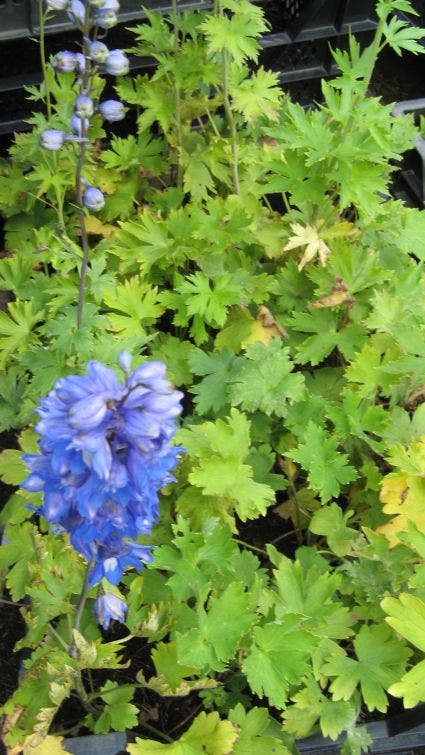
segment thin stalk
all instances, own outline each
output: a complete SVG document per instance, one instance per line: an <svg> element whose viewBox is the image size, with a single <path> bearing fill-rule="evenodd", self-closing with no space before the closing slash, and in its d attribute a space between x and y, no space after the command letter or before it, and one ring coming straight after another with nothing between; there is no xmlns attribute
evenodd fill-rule
<svg viewBox="0 0 425 755"><path fill-rule="evenodd" d="M89 587L88 585L90 572L93 565L93 559L87 565L87 566L81 593L77 606L75 615L72 627L73 630L79 630L82 615L87 598ZM70 649L70 653L71 657L76 658L77 650L75 640L73 637L72 642Z"/></svg>
<svg viewBox="0 0 425 755"><path fill-rule="evenodd" d="M63 639L52 625L53 624L49 623L48 626L49 631L53 637L55 637L61 646L68 652L69 652L69 647L68 645Z"/></svg>
<svg viewBox="0 0 425 755"><path fill-rule="evenodd" d="M85 214L83 202L82 179L82 174L87 148L85 119L81 119L81 140L78 146L78 152L76 172L76 184L75 184L81 240L83 254L81 264L77 310L77 327L81 329L83 318L83 312L85 296L88 264L89 262L89 248L88 235L85 222ZM88 8L88 3L86 1L86 6L85 21L83 31L83 52L85 59L85 66L82 78L81 91L88 92L91 76L91 68L89 54L89 47L88 38L90 26L90 16Z"/></svg>
<svg viewBox="0 0 425 755"><path fill-rule="evenodd" d="M76 173L76 184L75 184L79 223L81 238L81 242L83 254L81 264L79 285L77 311L77 327L81 328L82 324L86 285L88 264L89 260L89 248L88 235L85 222L85 215L83 202L82 179L82 172L85 159L86 149L86 145L85 141L81 141L78 146L78 153ZM81 137L85 138L85 125L83 120Z"/></svg>
<svg viewBox="0 0 425 755"><path fill-rule="evenodd" d="M175 106L175 113L177 144L177 182L178 188L181 188L183 183L183 172L181 163L183 146L183 134L181 112L181 91L175 75L174 76L173 86ZM172 15L174 39L174 61L176 61L178 56L180 44L179 37L179 20L177 6L178 0L172 0Z"/></svg>
<svg viewBox="0 0 425 755"><path fill-rule="evenodd" d="M301 519L301 509L298 501L296 488L291 478L288 476L289 483L294 504L295 518L294 524L295 526L295 532L298 545L302 545L303 541L301 527L300 523Z"/></svg>
<svg viewBox="0 0 425 755"><path fill-rule="evenodd" d="M235 542L263 555L263 556L268 557L268 555L266 551L250 544L242 540L237 538L232 538Z"/></svg>
<svg viewBox="0 0 425 755"><path fill-rule="evenodd" d="M40 23L39 41L40 59L45 89L45 101L48 119L50 120L52 115L52 108L50 92L47 81L47 68L45 46L45 25L46 13L43 0L39 0L38 4L38 8Z"/></svg>
<svg viewBox="0 0 425 755"><path fill-rule="evenodd" d="M233 185L235 194L240 194L239 168L238 165L238 145L236 125L231 105L229 90L230 64L230 59L228 50L224 49L222 54L223 72L223 103L227 122L230 133L230 137L232 152L232 167ZM217 7L219 15L223 16L223 12L221 0L218 0L216 7Z"/></svg>
<svg viewBox="0 0 425 755"><path fill-rule="evenodd" d="M210 110L207 107L206 112L207 116L213 130L216 137L221 138L221 135L212 117Z"/></svg>
<svg viewBox="0 0 425 755"><path fill-rule="evenodd" d="M229 54L227 50L223 50L223 90L224 106L226 117L230 131L232 152L232 170L233 182L235 194L240 194L239 170L238 165L238 149L237 132L229 95L229 69L230 65Z"/></svg>

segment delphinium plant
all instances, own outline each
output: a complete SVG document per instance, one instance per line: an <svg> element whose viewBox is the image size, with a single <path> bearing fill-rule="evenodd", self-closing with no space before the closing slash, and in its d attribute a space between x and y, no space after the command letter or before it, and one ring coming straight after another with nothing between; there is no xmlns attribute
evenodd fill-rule
<svg viewBox="0 0 425 755"><path fill-rule="evenodd" d="M96 31L116 20L115 4L94 8L74 0L67 8L82 33L82 52L65 51L46 64L44 84L29 95L47 109L31 118L32 132L18 135L0 175L0 196L8 255L0 260L0 285L14 294L6 312L0 312L1 426L18 430L20 450L5 450L0 458L3 481L19 486L0 515L5 530L0 562L12 600L19 601L28 631L16 648L29 650L18 689L4 707L6 738L11 748L60 747L61 734L131 729L139 736L129 753L297 753L296 740L316 731L340 741L343 755L366 753L370 740L365 717L386 712L394 697L410 708L425 699L423 683L425 522L423 512L425 423L423 377L425 215L390 197L391 173L418 133L412 117L397 117L368 92L376 59L383 47L420 54L423 31L400 20L396 12L414 13L408 0L378 0L376 36L364 49L351 36L347 50L333 52L341 75L322 84L322 103L305 110L280 89L277 75L259 66L259 36L268 31L260 6L247 0L220 0L209 10L180 12L176 1L167 17L146 10L147 19L136 27L132 55L156 59L154 74L116 79L116 99L102 96L103 74L125 74L124 53L109 50ZM133 108L136 132L118 137L104 130L104 119L117 120ZM79 722L62 725L66 698L80 697ZM173 435L183 393L185 397L182 427ZM34 408L40 419L32 430Z"/></svg>

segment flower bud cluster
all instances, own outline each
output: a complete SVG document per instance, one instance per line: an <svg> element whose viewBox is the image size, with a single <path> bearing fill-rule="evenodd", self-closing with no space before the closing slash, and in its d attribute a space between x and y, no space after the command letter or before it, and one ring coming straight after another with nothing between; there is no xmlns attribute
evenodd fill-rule
<svg viewBox="0 0 425 755"><path fill-rule="evenodd" d="M140 534L149 535L158 517L158 490L175 479L172 475L183 449L169 444L176 431L176 419L181 412L182 393L174 389L165 376L165 365L158 361L147 362L131 372L131 356L125 351L118 360L125 377L120 381L113 370L96 361L89 362L85 375L71 375L58 380L49 394L41 400L37 413L41 416L35 430L42 436L39 442L40 455L25 454L23 458L31 472L22 485L26 490L43 493L43 501L39 513L53 525L68 532L73 547L91 563L89 586L97 584L103 579L114 585L118 584L126 567L141 568L143 563L151 560L150 548L134 542ZM126 604L110 593L99 597L95 606L98 619L107 628L110 619L124 617Z"/></svg>
<svg viewBox="0 0 425 755"><path fill-rule="evenodd" d="M109 50L106 44L97 40L92 40L85 35L90 27L108 29L116 25L118 18L119 4L118 0L89 0L84 3L79 0L47 0L47 7L53 10L66 10L70 18L84 34L84 54L67 50L59 52L53 57L52 64L56 71L62 73L74 73L78 84L80 84L80 92L76 98L68 132L55 129L47 129L41 134L40 145L50 151L57 151L67 142L88 143L87 136L90 124L90 118L97 112L107 121L112 123L120 121L125 118L126 110L123 103L118 100L111 99L95 103L90 96L91 73L94 67L107 74L117 76L126 74L129 70L129 60L123 51L118 49ZM101 209L105 202L103 195L99 188L88 186L84 181L83 203L89 210L96 211Z"/></svg>

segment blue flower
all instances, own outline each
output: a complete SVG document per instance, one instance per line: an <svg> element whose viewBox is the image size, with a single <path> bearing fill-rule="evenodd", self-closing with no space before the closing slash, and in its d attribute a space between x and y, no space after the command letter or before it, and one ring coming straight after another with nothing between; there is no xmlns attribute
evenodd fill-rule
<svg viewBox="0 0 425 755"><path fill-rule="evenodd" d="M92 211L98 211L103 208L105 203L105 199L103 194L98 188L91 186L87 186L84 192L83 201L84 205L88 209Z"/></svg>
<svg viewBox="0 0 425 755"><path fill-rule="evenodd" d="M118 361L125 379L119 380L113 370L96 361L89 362L85 375L71 375L58 380L49 394L40 401L36 430L42 436L39 442L40 454L22 456L31 472L23 484L24 489L42 493L44 499L39 513L57 529L63 528L69 534L71 543L92 565L89 580L90 587L105 579L112 584L118 584L126 567L139 568L152 559L150 549L135 542L140 534L149 535L158 517L158 493L161 488L174 480L173 473L183 449L169 444L176 430L176 417L180 414L182 394L174 389L166 378L165 365L160 362L146 362L131 373L131 355L123 352Z"/></svg>
<svg viewBox="0 0 425 755"><path fill-rule="evenodd" d="M107 630L111 621L116 620L120 622L124 622L127 610L127 606L125 602L116 595L112 593L105 593L107 594L100 595L95 602L94 610L97 620L105 630Z"/></svg>
<svg viewBox="0 0 425 755"><path fill-rule="evenodd" d="M109 55L104 65L105 71L109 74L117 76L120 75L125 75L129 70L129 61L126 55L121 50L117 49L110 51Z"/></svg>
<svg viewBox="0 0 425 755"><path fill-rule="evenodd" d="M110 99L112 100L106 100L100 103L98 107L99 111L105 120L111 122L115 122L120 121L125 118L126 111L124 105L121 101Z"/></svg>

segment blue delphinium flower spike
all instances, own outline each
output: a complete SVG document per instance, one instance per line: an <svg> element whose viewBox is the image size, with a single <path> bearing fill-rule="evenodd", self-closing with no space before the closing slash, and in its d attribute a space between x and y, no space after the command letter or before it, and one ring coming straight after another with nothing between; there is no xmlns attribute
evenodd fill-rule
<svg viewBox="0 0 425 755"><path fill-rule="evenodd" d="M41 399L38 411L40 419L35 429L42 436L39 442L40 454L22 456L31 473L22 485L27 490L43 493L43 501L39 513L54 526L68 532L71 543L92 565L89 580L90 587L104 579L117 586L126 567L140 568L152 559L149 547L134 542L140 534L149 535L158 517L158 493L161 488L174 480L173 473L183 449L169 444L176 430L176 419L181 412L182 394L173 388L166 378L166 366L159 361L146 362L131 372L131 356L124 351L118 358L124 379L119 380L113 370L96 361L89 362L85 375L71 375L58 380L49 395ZM123 615L123 605L99 599L97 612L104 626L112 619Z"/></svg>

